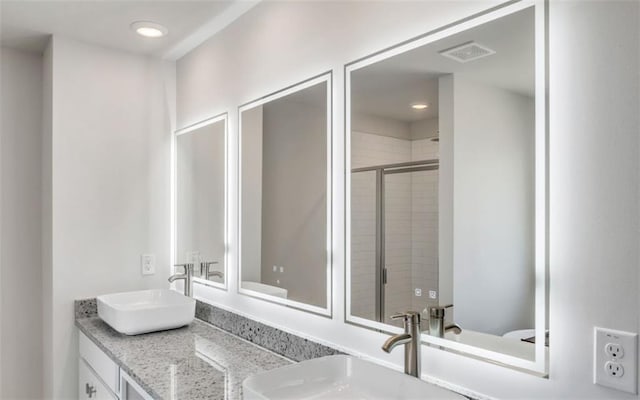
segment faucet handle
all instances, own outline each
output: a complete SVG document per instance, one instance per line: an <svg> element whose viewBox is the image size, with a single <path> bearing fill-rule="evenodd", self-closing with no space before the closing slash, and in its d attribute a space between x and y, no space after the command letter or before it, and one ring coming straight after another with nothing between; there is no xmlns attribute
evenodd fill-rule
<svg viewBox="0 0 640 400"><path fill-rule="evenodd" d="M429 307L429 314L430 318L444 318L446 309L449 308L453 307L453 304L447 304L449 305L441 306L433 306Z"/></svg>
<svg viewBox="0 0 640 400"><path fill-rule="evenodd" d="M408 311L404 313L393 314L390 318L394 320L397 319L404 319L405 325L410 321L414 324L419 324L420 322L420 313L413 311Z"/></svg>
<svg viewBox="0 0 640 400"><path fill-rule="evenodd" d="M404 318L404 319L408 318L408 315L405 313L397 313L399 314L395 314L390 317L392 320L401 319L399 318Z"/></svg>
<svg viewBox="0 0 640 400"><path fill-rule="evenodd" d="M189 271L193 271L194 264L192 263L185 263L181 264L175 264L174 267L183 267L185 272L186 275L187 273L188 275Z"/></svg>

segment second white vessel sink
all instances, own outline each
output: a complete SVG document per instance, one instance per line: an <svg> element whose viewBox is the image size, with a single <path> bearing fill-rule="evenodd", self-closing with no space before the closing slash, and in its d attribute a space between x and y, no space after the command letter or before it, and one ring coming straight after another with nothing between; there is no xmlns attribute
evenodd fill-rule
<svg viewBox="0 0 640 400"><path fill-rule="evenodd" d="M118 332L128 335L134 335L151 332L176 328L189 324L193 321L195 314L195 300L172 290L164 289L138 291L117 293L98 296L97 301L98 314L100 318Z"/></svg>
<svg viewBox="0 0 640 400"><path fill-rule="evenodd" d="M243 381L243 394L245 400L286 399L329 399L333 400L370 399L388 400L393 399L439 399L466 400L463 396L428 383L416 378L352 356L338 355L309 360L272 370L249 377Z"/></svg>
<svg viewBox="0 0 640 400"><path fill-rule="evenodd" d="M257 282L249 281L242 281L241 288L258 292L286 299L288 292L286 289L278 287Z"/></svg>

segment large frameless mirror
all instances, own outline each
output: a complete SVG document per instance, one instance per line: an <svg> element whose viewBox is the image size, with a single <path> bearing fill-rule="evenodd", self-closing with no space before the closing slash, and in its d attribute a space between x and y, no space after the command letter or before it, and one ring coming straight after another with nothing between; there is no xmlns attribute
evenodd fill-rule
<svg viewBox="0 0 640 400"><path fill-rule="evenodd" d="M227 125L227 115L223 114L175 132L175 192L174 196L175 206L175 247L174 264L193 264L194 282L226 289L226 241L227 224L226 199Z"/></svg>
<svg viewBox="0 0 640 400"><path fill-rule="evenodd" d="M511 4L348 65L346 69L347 157L347 322L388 332L399 332L403 323L390 317L409 310L421 312L423 339L426 343L503 363L542 375L546 373L548 334L546 318L546 139L544 35L544 4L525 1Z"/></svg>
<svg viewBox="0 0 640 400"><path fill-rule="evenodd" d="M330 202L331 196L331 125L330 121L331 77L328 73L239 107L240 131L240 255L239 292L248 295L323 315L331 315L331 264L328 252L330 248L331 216Z"/></svg>

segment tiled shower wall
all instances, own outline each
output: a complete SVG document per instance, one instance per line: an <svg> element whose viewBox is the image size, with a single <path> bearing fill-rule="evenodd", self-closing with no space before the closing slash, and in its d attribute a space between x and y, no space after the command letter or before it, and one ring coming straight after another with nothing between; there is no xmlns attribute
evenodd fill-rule
<svg viewBox="0 0 640 400"><path fill-rule="evenodd" d="M420 311L438 300L429 300L429 290L437 291L438 285L438 202L438 171L424 171L411 173L386 175L385 210L386 260L388 272L385 307L387 316L397 312L412 310ZM375 235L376 212L375 172L351 173L352 223L351 229L352 253L351 311L353 315L369 319L375 319L375 262L376 258ZM407 140L353 131L351 147L352 168L438 158L438 144L427 139ZM422 297L415 296L415 288L422 288Z"/></svg>

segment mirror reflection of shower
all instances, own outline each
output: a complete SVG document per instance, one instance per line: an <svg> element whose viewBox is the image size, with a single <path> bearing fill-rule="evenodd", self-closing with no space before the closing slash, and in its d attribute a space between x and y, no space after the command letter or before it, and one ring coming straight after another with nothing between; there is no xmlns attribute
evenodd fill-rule
<svg viewBox="0 0 640 400"><path fill-rule="evenodd" d="M544 242L535 238L546 237L544 196L537 196L538 190L544 193L546 151L535 151L536 146L546 142L545 124L537 122L545 97L536 92L536 72L535 7L525 7L516 12L433 41L421 39L346 65L348 143L347 148L348 231L347 288L347 321L383 332L396 332L388 318L396 312L417 311L435 328L427 334L475 347L479 346L537 363L544 348L540 345L546 325L539 317L548 316L544 304L545 276ZM441 332L434 327L456 323L463 332ZM428 308L451 305L443 315L432 318ZM534 327L537 344L532 346Z"/></svg>
<svg viewBox="0 0 640 400"><path fill-rule="evenodd" d="M391 315L409 310L422 310L429 306L438 304L438 200L439 172L438 85L435 79L429 81L422 87L432 100L426 107L418 108L403 101L407 109L389 108L373 102L357 102L361 107L352 113L351 152L351 234L352 251L351 262L351 311L354 316L398 326L397 322L390 319Z"/></svg>

